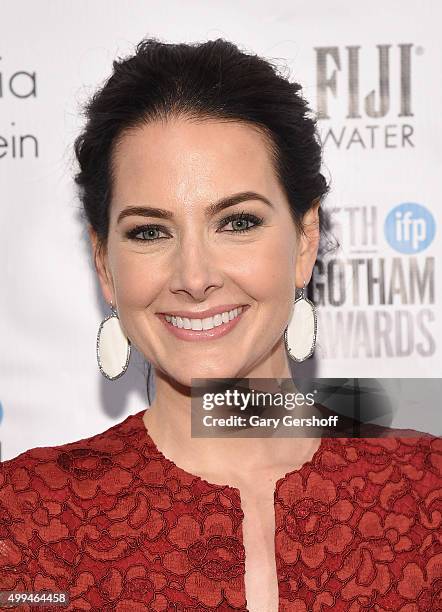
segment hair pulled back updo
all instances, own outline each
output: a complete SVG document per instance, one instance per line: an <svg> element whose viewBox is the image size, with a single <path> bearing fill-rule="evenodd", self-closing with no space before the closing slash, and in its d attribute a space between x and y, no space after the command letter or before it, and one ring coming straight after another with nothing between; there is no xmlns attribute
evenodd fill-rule
<svg viewBox="0 0 442 612"><path fill-rule="evenodd" d="M314 118L305 99L299 94L302 86L281 76L273 64L257 55L245 53L232 43L220 38L202 43L171 44L148 38L139 42L133 55L113 61L113 73L85 105L86 125L74 143L75 153L80 169L75 178L86 219L97 234L100 246L106 245L109 227L109 213L113 183L112 156L120 139L126 131L156 119L179 117L195 120L214 119L225 121L243 122L260 129L265 136L278 178L286 194L295 226L302 232L302 216L327 194L329 187L320 171L322 152ZM331 222L320 206L319 211L319 225L322 243Z"/></svg>

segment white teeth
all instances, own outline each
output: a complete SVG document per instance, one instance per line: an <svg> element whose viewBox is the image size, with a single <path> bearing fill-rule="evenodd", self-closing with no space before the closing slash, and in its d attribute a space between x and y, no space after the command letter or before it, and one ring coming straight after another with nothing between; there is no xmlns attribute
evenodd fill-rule
<svg viewBox="0 0 442 612"><path fill-rule="evenodd" d="M178 316L164 315L167 321L176 327L180 328L196 330L208 330L228 322L238 316L243 311L242 307L241 307L212 316L202 319L192 319Z"/></svg>
<svg viewBox="0 0 442 612"><path fill-rule="evenodd" d="M222 315L220 314L218 314L213 317L214 321L214 326L216 327L222 324Z"/></svg>
<svg viewBox="0 0 442 612"><path fill-rule="evenodd" d="M213 317L207 317L202 320L202 327L204 330L211 329L215 326L214 325Z"/></svg>

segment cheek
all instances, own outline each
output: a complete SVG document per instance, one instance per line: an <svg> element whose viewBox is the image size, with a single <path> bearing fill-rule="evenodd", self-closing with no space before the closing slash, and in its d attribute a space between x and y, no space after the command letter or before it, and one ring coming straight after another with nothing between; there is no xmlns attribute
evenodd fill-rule
<svg viewBox="0 0 442 612"><path fill-rule="evenodd" d="M244 265L247 272L245 276L250 284L251 294L259 301L281 302L282 307L287 301L290 301L295 289L295 255L293 246L287 241L281 239L261 243Z"/></svg>
<svg viewBox="0 0 442 612"><path fill-rule="evenodd" d="M121 307L146 308L154 299L161 284L161 269L157 266L149 264L143 254L130 252L122 252L115 256L113 263L114 277L115 286L118 297L119 303Z"/></svg>
<svg viewBox="0 0 442 612"><path fill-rule="evenodd" d="M262 335L263 341L268 337L274 338L280 336L287 325L289 320L295 295L295 274L296 246L291 235L286 235L283 231L279 231L279 240L275 238L265 244L260 245L259 256L254 259L254 286L252 295L257 302L258 310L258 320L267 332Z"/></svg>

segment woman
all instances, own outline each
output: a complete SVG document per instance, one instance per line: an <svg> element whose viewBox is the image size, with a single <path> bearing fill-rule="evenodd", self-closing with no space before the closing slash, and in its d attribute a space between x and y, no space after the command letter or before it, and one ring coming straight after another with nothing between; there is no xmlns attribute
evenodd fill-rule
<svg viewBox="0 0 442 612"><path fill-rule="evenodd" d="M67 591L71 610L249 610L254 612L320 610L436 610L440 604L442 553L440 542L441 506L440 442L428 436L378 439L191 437L190 414L192 379L290 379L290 346L285 332L292 312L295 289L308 286L325 223L320 203L329 188L320 172L321 154L314 121L296 83L290 83L262 58L244 53L227 41L171 45L147 39L138 45L135 56L114 63L114 73L87 106L87 126L75 144L80 170L76 178L86 213L96 269L103 294L116 316L103 322L101 330L118 320L118 327L97 339L100 370L111 380L124 374L130 344L135 345L156 371L156 395L149 408L90 438L55 447L34 449L2 464L0 486L2 525L0 549L1 588L15 591ZM298 327L295 332L305 348L301 359L309 355L304 346L314 343L316 327ZM120 350L120 364L109 358L109 338Z"/></svg>

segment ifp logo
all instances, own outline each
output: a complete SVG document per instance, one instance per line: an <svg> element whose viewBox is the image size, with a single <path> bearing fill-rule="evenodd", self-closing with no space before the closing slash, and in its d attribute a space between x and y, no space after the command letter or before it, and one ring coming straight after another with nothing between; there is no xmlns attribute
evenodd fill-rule
<svg viewBox="0 0 442 612"><path fill-rule="evenodd" d="M429 210L420 204L414 203L402 203L391 210L387 216L385 221L384 228L385 237L390 246L397 251L405 254L417 253L423 250L429 246L433 240L435 235L435 221L433 216Z"/></svg>

